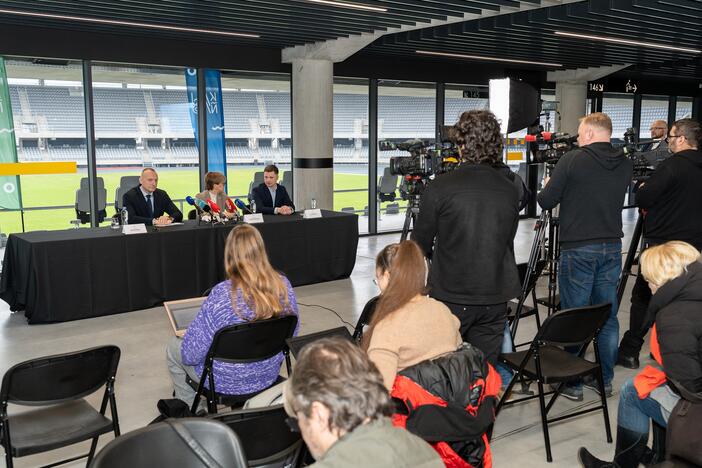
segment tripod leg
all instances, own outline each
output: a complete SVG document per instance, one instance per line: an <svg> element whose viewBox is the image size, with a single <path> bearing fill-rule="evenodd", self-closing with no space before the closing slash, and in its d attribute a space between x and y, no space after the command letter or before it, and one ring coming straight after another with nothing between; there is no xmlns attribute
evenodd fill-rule
<svg viewBox="0 0 702 468"><path fill-rule="evenodd" d="M414 216L411 206L408 206L404 223L401 236L401 241L403 241L407 239L409 231L410 225L410 224L415 225L413 224Z"/></svg>

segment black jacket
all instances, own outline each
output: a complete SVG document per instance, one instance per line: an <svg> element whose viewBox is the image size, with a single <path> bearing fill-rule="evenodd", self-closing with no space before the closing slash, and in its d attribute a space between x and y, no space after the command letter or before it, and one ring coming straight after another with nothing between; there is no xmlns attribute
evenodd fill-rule
<svg viewBox="0 0 702 468"><path fill-rule="evenodd" d="M687 267L687 272L663 285L652 297L648 311L649 317L655 317L663 367L667 376L682 385L688 391L694 393L702 392L702 263L696 262Z"/></svg>
<svg viewBox="0 0 702 468"><path fill-rule="evenodd" d="M639 207L646 210L644 229L644 236L657 242L664 242L670 240L682 240L702 249L702 152L695 150L686 150L677 153L659 164L658 168L638 190L636 199Z"/></svg>
<svg viewBox="0 0 702 468"><path fill-rule="evenodd" d="M165 191L158 189L153 193L153 217L149 217L148 213L148 209L145 198L141 191L140 186L137 186L126 192L123 197L123 206L127 208L129 217L128 220L129 224L136 224L143 223L147 225L152 225L154 219L159 217L166 213L170 215L176 223L183 221L183 214L176 206Z"/></svg>
<svg viewBox="0 0 702 468"><path fill-rule="evenodd" d="M439 300L465 305L487 305L503 303L517 297L520 292L520 284L513 249L513 242L518 225L519 216L518 203L519 193L513 181L499 170L486 165L471 165L461 166L453 171L438 177L430 183L421 197L420 210L412 236L432 262L428 281L431 296Z"/></svg>
<svg viewBox="0 0 702 468"><path fill-rule="evenodd" d="M256 206L257 212L265 214L274 214L274 208L278 208L284 206L289 206L294 210L295 208L293 203L289 196L285 187L280 184L277 184L275 203L272 199L268 187L262 183L258 187L254 188L252 192Z"/></svg>
<svg viewBox="0 0 702 468"><path fill-rule="evenodd" d="M623 236L621 212L626 191L631 182L633 165L625 156L622 150L614 148L610 143L594 143L569 152L558 161L548 184L537 196L538 201L543 209L552 209L560 203L560 242L563 249L572 248L595 243L619 241Z"/></svg>

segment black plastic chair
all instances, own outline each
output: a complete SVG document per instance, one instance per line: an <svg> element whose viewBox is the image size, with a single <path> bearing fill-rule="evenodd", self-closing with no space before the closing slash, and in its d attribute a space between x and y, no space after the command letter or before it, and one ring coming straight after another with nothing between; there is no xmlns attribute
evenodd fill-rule
<svg viewBox="0 0 702 468"><path fill-rule="evenodd" d="M552 461L548 424L554 422L599 410L603 410L607 440L611 444L612 438L597 341L597 335L609 316L611 308L610 303L592 306L570 309L555 313L545 320L528 350L504 354L500 355L500 361L516 371L516 375L511 381L497 407L496 414L506 405L525 401L539 397L542 425L548 463ZM549 419L548 414L566 382L585 376L595 376L600 389L601 405L588 409ZM514 384L523 378L536 381L538 385L538 395L507 401ZM588 361L583 357L590 342L594 342L595 362ZM577 356L560 348L567 346L580 347ZM544 392L544 384L558 384L556 391ZM544 396L548 394L554 394L546 405Z"/></svg>
<svg viewBox="0 0 702 468"><path fill-rule="evenodd" d="M370 323L378 301L380 296L375 296L368 301L365 305L355 327L352 337L355 342L360 342L362 338L365 327Z"/></svg>
<svg viewBox="0 0 702 468"><path fill-rule="evenodd" d="M48 451L92 439L89 453L59 462L51 466L70 462L86 457L88 466L94 455L99 435L113 431L117 437L120 433L114 390L114 382L120 355L120 348L110 345L64 354L38 358L15 365L5 373L0 391L0 430L2 434L1 444L5 448L7 468L13 468L13 459ZM84 398L104 387L105 391L99 411L92 407ZM8 403L26 406L45 406L8 417ZM105 417L108 401L112 419Z"/></svg>
<svg viewBox="0 0 702 468"><path fill-rule="evenodd" d="M282 404L270 407L241 410L211 416L211 418L224 423L237 434L241 442L249 467L265 466L269 468L279 468L297 466L303 445L300 433L292 432L286 423L287 415Z"/></svg>
<svg viewBox="0 0 702 468"><path fill-rule="evenodd" d="M215 360L231 363L252 363L271 358L280 352L284 352L288 376L291 372L291 367L289 354L285 340L292 337L298 320L294 314L266 320L238 324L223 328L216 333L205 360L203 371L199 383L187 377L186 382L197 391L191 410L196 415L201 395L207 395L208 413L217 413L217 404L233 407L241 406L246 401L260 392L241 395L229 395L216 392L213 371L213 364ZM271 386L279 383L285 379L279 376L277 380L273 382ZM205 389L206 379L208 384Z"/></svg>
<svg viewBox="0 0 702 468"><path fill-rule="evenodd" d="M527 281L527 275L528 263L522 263L517 265L522 291L520 297L515 301L509 301L507 311L507 318L511 326L511 330L512 340L514 341L520 320L527 317L534 316L538 330L541 326L541 323L536 295L536 285L547 263L547 260L538 260ZM531 295L533 307L526 305L525 302ZM527 341L526 343L514 344L515 348L530 344Z"/></svg>
<svg viewBox="0 0 702 468"><path fill-rule="evenodd" d="M163 467L194 468L219 466L231 468L247 468L247 464L239 437L223 423L204 418L186 418L182 419L171 419L130 432L110 442L97 454L91 468L140 468Z"/></svg>

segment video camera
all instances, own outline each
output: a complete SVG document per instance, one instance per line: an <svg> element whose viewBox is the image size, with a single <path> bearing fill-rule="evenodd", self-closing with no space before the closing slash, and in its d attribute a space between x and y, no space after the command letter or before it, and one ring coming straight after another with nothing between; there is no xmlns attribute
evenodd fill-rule
<svg viewBox="0 0 702 468"><path fill-rule="evenodd" d="M637 137L637 133L635 128L631 127L626 130L624 134L624 143L623 147L624 154L633 162L633 179L641 181L649 177L655 170L652 164L645 158L645 152L641 150L644 145L652 143L654 140L650 139L640 140Z"/></svg>
<svg viewBox="0 0 702 468"><path fill-rule="evenodd" d="M572 136L567 133L558 133L546 132L541 130L536 133L526 135L525 139L527 143L531 143L532 159L534 163L544 163L550 165L555 165L562 156L577 146L577 135Z"/></svg>

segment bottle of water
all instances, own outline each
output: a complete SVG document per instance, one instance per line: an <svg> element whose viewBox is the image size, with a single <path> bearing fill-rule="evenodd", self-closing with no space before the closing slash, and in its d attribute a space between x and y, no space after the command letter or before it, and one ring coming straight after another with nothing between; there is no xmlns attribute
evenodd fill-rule
<svg viewBox="0 0 702 468"><path fill-rule="evenodd" d="M310 208L313 209L313 210L317 208L317 202L316 198L313 198L311 199Z"/></svg>
<svg viewBox="0 0 702 468"><path fill-rule="evenodd" d="M125 208L127 207L123 207L121 211L121 224L123 225L127 225L128 223L128 210Z"/></svg>
<svg viewBox="0 0 702 468"><path fill-rule="evenodd" d="M252 200L250 205L252 213L256 213L256 204L255 200Z"/></svg>

